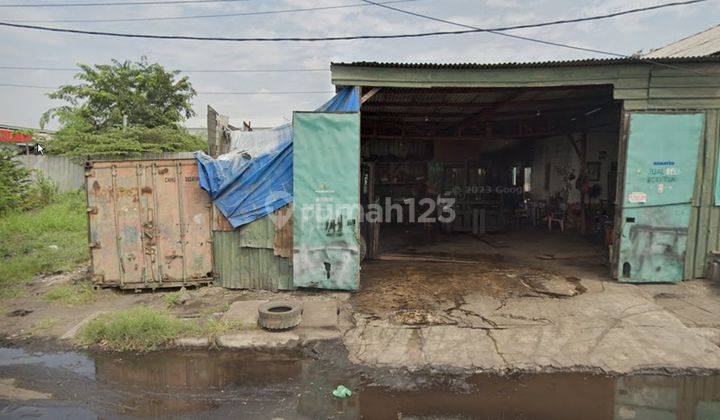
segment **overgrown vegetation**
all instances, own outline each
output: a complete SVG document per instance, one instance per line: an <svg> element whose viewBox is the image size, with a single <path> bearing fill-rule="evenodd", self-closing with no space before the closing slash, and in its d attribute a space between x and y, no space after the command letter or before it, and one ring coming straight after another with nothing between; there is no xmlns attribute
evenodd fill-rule
<svg viewBox="0 0 720 420"><path fill-rule="evenodd" d="M0 148L0 216L14 210L30 210L42 207L47 205L57 198L58 194L58 190L57 186L46 178L40 173L37 174L35 181L31 181L31 171L20 165L17 161L13 160L14 152L9 150Z"/></svg>
<svg viewBox="0 0 720 420"><path fill-rule="evenodd" d="M43 295L43 299L46 301L70 306L86 304L92 302L95 297L94 291L91 284L88 282L80 282L55 286Z"/></svg>
<svg viewBox="0 0 720 420"><path fill-rule="evenodd" d="M89 256L87 245L87 228L84 193L76 192L58 195L50 199L47 206L31 211L9 211L4 217L0 217L0 277L0 299L16 296L23 291L19 286L38 275L63 272L74 268L79 264L87 260Z"/></svg>
<svg viewBox="0 0 720 420"><path fill-rule="evenodd" d="M192 323L183 321L163 312L146 307L139 307L126 311L102 315L88 322L80 331L78 335L80 343L85 345L98 344L108 349L119 351L144 351L153 350L183 335L196 335L199 331L199 327Z"/></svg>
<svg viewBox="0 0 720 420"><path fill-rule="evenodd" d="M12 159L14 153L8 150L0 148L0 214L4 214L9 210L22 207L29 190L28 186L31 172Z"/></svg>
<svg viewBox="0 0 720 420"><path fill-rule="evenodd" d="M150 351L171 343L175 339L183 337L206 337L210 345L214 346L218 337L223 334L233 331L251 328L237 321L218 320L212 317L199 322L181 320L167 312L147 307L139 307L127 311L102 315L87 323L80 331L78 335L78 342L83 345L99 345L109 350L120 351Z"/></svg>
<svg viewBox="0 0 720 420"><path fill-rule="evenodd" d="M112 60L110 64L91 65L79 64L81 71L74 76L78 83L61 86L58 90L48 95L52 99L66 102L66 104L49 110L41 118L41 127L52 118L57 118L62 125L77 125L80 121L87 129L97 132L128 126L141 126L149 128L166 126L178 128L178 123L195 115L190 102L196 93L187 77L179 77L179 71L166 71L160 64L148 62L144 56L138 61L124 61Z"/></svg>
<svg viewBox="0 0 720 420"><path fill-rule="evenodd" d="M144 153L154 153L205 150L207 145L202 138L188 133L181 129L170 127L131 127L125 130L114 128L100 132L86 130L81 127L73 126L66 126L57 133L54 141L47 144L47 153L63 155L78 159L93 158L116 158L127 157Z"/></svg>
<svg viewBox="0 0 720 420"><path fill-rule="evenodd" d="M44 114L40 122L42 126L55 117L62 126L55 136L55 140L47 144L47 152L78 158L108 158L123 157L146 153L192 151L205 149L206 144L200 137L188 134L181 126L181 122L195 115L190 102L196 93L187 77L181 77L178 71L166 71L161 65L149 62L143 57L139 62L114 60L109 64L95 65L79 64L81 71L74 76L79 83L65 85L49 95L51 99L65 101L64 105L51 109Z"/></svg>

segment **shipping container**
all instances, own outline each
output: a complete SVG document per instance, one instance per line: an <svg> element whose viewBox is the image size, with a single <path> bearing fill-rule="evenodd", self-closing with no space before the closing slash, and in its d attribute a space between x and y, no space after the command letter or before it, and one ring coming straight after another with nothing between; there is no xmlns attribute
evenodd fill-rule
<svg viewBox="0 0 720 420"><path fill-rule="evenodd" d="M198 184L197 162L193 159L168 159L115 162L93 162L86 166L87 207L93 283L97 287L119 287L125 289L172 287L210 284L213 280L211 221L211 204L207 194Z"/></svg>

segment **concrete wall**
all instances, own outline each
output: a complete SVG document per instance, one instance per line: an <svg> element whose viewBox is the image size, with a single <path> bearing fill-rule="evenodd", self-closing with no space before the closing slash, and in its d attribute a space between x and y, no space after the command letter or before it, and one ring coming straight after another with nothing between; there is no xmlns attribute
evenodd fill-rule
<svg viewBox="0 0 720 420"><path fill-rule="evenodd" d="M33 179L37 178L37 174L41 174L46 178L56 184L61 192L66 192L84 188L85 179L83 166L63 156L19 155L15 159L23 166L33 171Z"/></svg>
<svg viewBox="0 0 720 420"><path fill-rule="evenodd" d="M558 170L563 167L572 169L577 177L580 167L580 160L566 136L535 140L534 145L534 157L532 166L531 185L531 193L534 198L542 200L547 199L562 189L564 183ZM589 185L599 184L603 190L599 198L607 201L609 189L614 189L616 185L608 185L608 175L613 163L617 163L618 157L618 135L611 133L592 133L588 134L587 162L600 162L600 176L598 181L591 181ZM574 189L574 182L567 202L572 203L580 202L580 190ZM546 164L550 164L550 176L549 189L545 190Z"/></svg>

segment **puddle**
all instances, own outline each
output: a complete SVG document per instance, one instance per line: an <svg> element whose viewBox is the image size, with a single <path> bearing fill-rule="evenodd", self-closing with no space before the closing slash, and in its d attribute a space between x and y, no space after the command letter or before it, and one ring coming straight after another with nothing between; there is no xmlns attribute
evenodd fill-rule
<svg viewBox="0 0 720 420"><path fill-rule="evenodd" d="M316 359L297 353L186 351L161 352L142 355L66 352L34 352L22 349L0 348L0 379L14 378L17 386L54 395L51 400L9 401L0 396L0 418L62 418L85 419L127 417L217 418L221 417L251 419L342 418L395 419L401 418L610 419L720 419L720 376L695 377L633 376L613 378L587 374L539 374L502 377L483 375L468 377L415 376L363 371L351 366L341 357ZM338 401L329 393L340 383L353 390L352 398Z"/></svg>

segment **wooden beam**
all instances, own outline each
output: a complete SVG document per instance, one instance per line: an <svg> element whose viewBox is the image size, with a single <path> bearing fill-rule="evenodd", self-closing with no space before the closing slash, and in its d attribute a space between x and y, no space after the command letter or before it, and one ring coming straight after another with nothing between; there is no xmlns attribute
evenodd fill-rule
<svg viewBox="0 0 720 420"><path fill-rule="evenodd" d="M378 87L374 87L376 88L373 88L368 92L363 95L360 100L361 104L363 104L375 95L382 88Z"/></svg>
<svg viewBox="0 0 720 420"><path fill-rule="evenodd" d="M525 90L520 89L512 93L506 97L501 100L493 102L488 104L488 109L482 110L469 116L460 122L456 124L452 125L447 128L451 129L455 129L461 132L465 127L470 125L475 119L479 118L484 119L483 117L487 117L488 115L493 113L493 108L501 106L512 101L525 93Z"/></svg>

